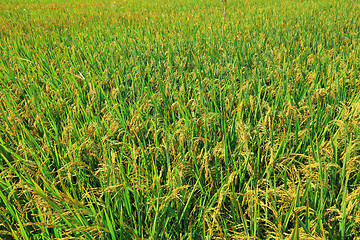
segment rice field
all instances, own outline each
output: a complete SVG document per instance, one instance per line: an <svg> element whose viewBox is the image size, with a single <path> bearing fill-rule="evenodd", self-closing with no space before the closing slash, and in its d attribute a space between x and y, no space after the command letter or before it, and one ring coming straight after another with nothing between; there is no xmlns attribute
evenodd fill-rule
<svg viewBox="0 0 360 240"><path fill-rule="evenodd" d="M350 0L228 0L224 28L222 33L224 5L218 0L131 0L110 2L82 0L7 0L0 2L0 239L267 239L360 239L360 2Z"/></svg>

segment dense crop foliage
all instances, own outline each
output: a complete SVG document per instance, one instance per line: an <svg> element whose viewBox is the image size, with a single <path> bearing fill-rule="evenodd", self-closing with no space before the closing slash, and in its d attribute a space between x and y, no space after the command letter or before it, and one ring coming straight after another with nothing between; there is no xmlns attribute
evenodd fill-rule
<svg viewBox="0 0 360 240"><path fill-rule="evenodd" d="M228 2L225 30L222 37L223 6L219 0L132 0L88 7L89 1L39 1L35 4L12 0L0 5L0 9L14 9L14 11L0 11L0 238L9 239L132 239L351 239L360 237L360 79L360 6L357 2L334 0L256 0Z"/></svg>

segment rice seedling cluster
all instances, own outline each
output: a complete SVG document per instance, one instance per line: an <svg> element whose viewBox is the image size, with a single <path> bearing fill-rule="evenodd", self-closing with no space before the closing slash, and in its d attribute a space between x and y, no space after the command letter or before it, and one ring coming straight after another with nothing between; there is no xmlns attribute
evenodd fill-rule
<svg viewBox="0 0 360 240"><path fill-rule="evenodd" d="M360 4L356 1L324 0L265 0L227 1L225 24L223 28L224 5L218 0L132 0L111 2L50 0L32 1L10 0L0 4L0 239L360 239L360 79Z"/></svg>

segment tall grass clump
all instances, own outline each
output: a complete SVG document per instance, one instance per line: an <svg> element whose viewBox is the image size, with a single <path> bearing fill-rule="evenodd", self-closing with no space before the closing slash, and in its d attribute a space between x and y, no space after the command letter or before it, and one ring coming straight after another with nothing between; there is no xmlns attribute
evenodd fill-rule
<svg viewBox="0 0 360 240"><path fill-rule="evenodd" d="M0 10L0 238L7 239L358 239L360 235L360 157L360 62L360 8L356 1L352 6L337 0L248 1L244 12L244 1L230 1L227 7L226 34L222 35L221 18L224 9L219 2L210 0L161 1L131 0L113 5L88 6L88 0L74 1L80 7L68 8L65 0L50 1L21 2L23 11ZM0 9L14 9L20 1L0 2Z"/></svg>

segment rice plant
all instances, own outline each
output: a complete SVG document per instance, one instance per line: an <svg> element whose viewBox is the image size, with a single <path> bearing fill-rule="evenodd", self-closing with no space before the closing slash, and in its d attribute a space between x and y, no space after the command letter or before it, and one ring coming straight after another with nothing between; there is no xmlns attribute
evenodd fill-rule
<svg viewBox="0 0 360 240"><path fill-rule="evenodd" d="M190 0L176 1L154 0L129 0L125 2L79 1L49 0L33 1L9 0L0 4L0 238L5 239L360 239L360 157L360 61L360 4L335 0L296 0L230 1L225 5L213 0ZM226 13L226 35L224 31Z"/></svg>
<svg viewBox="0 0 360 240"><path fill-rule="evenodd" d="M223 21L222 28L222 36L224 33L225 24L226 10L227 4L227 0L221 0L224 5Z"/></svg>

